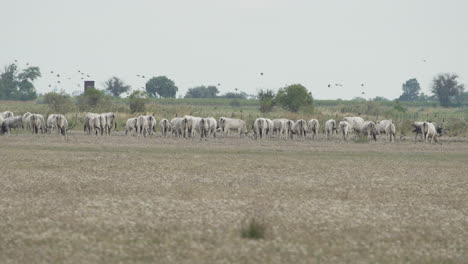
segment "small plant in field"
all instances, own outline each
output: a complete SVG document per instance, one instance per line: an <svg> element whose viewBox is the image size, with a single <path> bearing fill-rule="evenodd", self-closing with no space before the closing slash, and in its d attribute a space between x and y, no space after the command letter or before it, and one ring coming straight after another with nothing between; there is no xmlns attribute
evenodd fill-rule
<svg viewBox="0 0 468 264"><path fill-rule="evenodd" d="M369 140L367 136L363 135L360 135L356 137L352 140L356 143L369 143Z"/></svg>
<svg viewBox="0 0 468 264"><path fill-rule="evenodd" d="M253 217L248 220L244 221L244 222L241 227L241 236L242 238L253 239L257 240L260 239L264 239L265 237L267 228L265 222L261 221L254 217Z"/></svg>

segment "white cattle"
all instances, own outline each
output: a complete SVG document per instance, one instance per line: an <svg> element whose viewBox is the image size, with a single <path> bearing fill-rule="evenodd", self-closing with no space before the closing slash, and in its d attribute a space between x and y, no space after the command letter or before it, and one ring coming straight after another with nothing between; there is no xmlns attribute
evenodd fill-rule
<svg viewBox="0 0 468 264"><path fill-rule="evenodd" d="M46 131L46 123L44 117L40 114L31 114L27 119L29 118L30 121L29 121L33 134L38 134L40 130L41 134L44 134Z"/></svg>
<svg viewBox="0 0 468 264"><path fill-rule="evenodd" d="M117 127L116 116L114 113L110 112L108 113L104 113L100 115L105 119L101 119L101 120L104 131L106 135L110 135L113 128L115 131Z"/></svg>
<svg viewBox="0 0 468 264"><path fill-rule="evenodd" d="M266 126L267 124L265 133L270 139L273 136L274 124L272 120L268 118L265 118L266 124Z"/></svg>
<svg viewBox="0 0 468 264"><path fill-rule="evenodd" d="M234 118L220 117L219 120L219 124L220 132L225 136L229 136L231 130L236 130L240 137L241 138L248 133L247 128L245 121L238 119Z"/></svg>
<svg viewBox="0 0 468 264"><path fill-rule="evenodd" d="M376 130L377 134L385 134L386 132L386 128L388 124L393 123L393 121L391 120L381 120L376 123Z"/></svg>
<svg viewBox="0 0 468 264"><path fill-rule="evenodd" d="M167 137L168 134L166 134L170 131L171 127L171 124L168 119L164 118L160 121L160 123L162 136L165 137Z"/></svg>
<svg viewBox="0 0 468 264"><path fill-rule="evenodd" d="M359 129L353 128L356 131L361 135L366 136L371 136L375 141L377 140L376 135L375 127L375 123L371 121L365 121Z"/></svg>
<svg viewBox="0 0 468 264"><path fill-rule="evenodd" d="M52 114L47 117L46 125L47 131L47 132L51 133L54 129L57 129L55 114Z"/></svg>
<svg viewBox="0 0 468 264"><path fill-rule="evenodd" d="M178 117L171 119L172 130L172 134L174 137L174 135L178 137L184 136L185 138L185 129L183 121L183 118Z"/></svg>
<svg viewBox="0 0 468 264"><path fill-rule="evenodd" d="M30 126L29 119L28 117L32 114L30 112L26 112L22 117L22 121L23 129L30 130Z"/></svg>
<svg viewBox="0 0 468 264"><path fill-rule="evenodd" d="M206 119L208 124L208 137L216 138L216 136L217 122L215 118L211 117L208 117L204 119Z"/></svg>
<svg viewBox="0 0 468 264"><path fill-rule="evenodd" d="M156 132L157 122L156 118L154 116L150 115L146 116L148 120L149 131L149 135L153 135L153 132Z"/></svg>
<svg viewBox="0 0 468 264"><path fill-rule="evenodd" d="M425 137L425 142L427 143L430 138L430 143L434 142L432 141L438 142L438 135L439 137L442 133L442 128L435 125L437 124L429 122L424 122L422 127L422 131Z"/></svg>
<svg viewBox="0 0 468 264"><path fill-rule="evenodd" d="M350 124L346 121L342 121L339 123L339 127L342 133L343 137L344 140L347 141L349 133L352 131L352 128Z"/></svg>
<svg viewBox="0 0 468 264"><path fill-rule="evenodd" d="M279 136L279 138L284 138L289 136L288 121L290 120L282 118L284 119L274 119L273 122L273 130L275 134Z"/></svg>
<svg viewBox="0 0 468 264"><path fill-rule="evenodd" d="M99 115L100 114L92 113L86 113L83 120L84 128L84 132L87 132L85 133L90 134L94 132L94 130L93 132L95 126L93 124L93 129L91 129L90 120L91 118Z"/></svg>
<svg viewBox="0 0 468 264"><path fill-rule="evenodd" d="M137 127L136 131L138 136L144 135L142 136L146 137L149 133L149 128L150 130L149 123L149 118L146 116L145 116L142 115L137 118Z"/></svg>
<svg viewBox="0 0 468 264"><path fill-rule="evenodd" d="M18 117L13 117L5 118L1 124L1 130L0 128L1 133L11 134L11 129L14 128L15 128L17 134L18 133L18 129L21 129L22 127L22 116L16 116Z"/></svg>
<svg viewBox="0 0 468 264"><path fill-rule="evenodd" d="M55 114L55 121L59 136L61 133L61 135L66 136L66 133L68 129L68 122L64 115L60 114Z"/></svg>
<svg viewBox="0 0 468 264"><path fill-rule="evenodd" d="M318 120L316 119L312 119L308 121L307 126L308 130L311 134L312 135L312 139L315 139L315 137L319 132L320 125Z"/></svg>
<svg viewBox="0 0 468 264"><path fill-rule="evenodd" d="M99 115L95 115L91 117L87 121L89 127L86 129L89 129L90 133L97 135L95 136L99 135L100 132L102 136L103 131L102 133L101 119Z"/></svg>
<svg viewBox="0 0 468 264"><path fill-rule="evenodd" d="M395 138L396 130L395 126L393 122L389 123L388 122L385 128L386 140L392 142L393 142Z"/></svg>
<svg viewBox="0 0 468 264"><path fill-rule="evenodd" d="M259 138L261 139L265 137L266 137L266 133L268 126L267 122L265 118L258 118L254 121L253 126L253 131L255 139Z"/></svg>
<svg viewBox="0 0 468 264"><path fill-rule="evenodd" d="M360 117L345 117L344 120L348 122L353 130L357 131L361 130L361 129L364 124L364 119Z"/></svg>
<svg viewBox="0 0 468 264"><path fill-rule="evenodd" d="M298 119L294 124L292 128L292 133L296 135L296 138L300 137L301 138L306 137L307 131L307 124L305 120L301 119Z"/></svg>
<svg viewBox="0 0 468 264"><path fill-rule="evenodd" d="M137 129L137 118L135 117L133 118L129 118L126 122L125 131L125 135L129 135L128 134L133 132L134 130L136 133Z"/></svg>
<svg viewBox="0 0 468 264"><path fill-rule="evenodd" d="M199 126L200 124L201 117L189 116L188 115L183 117L183 121L182 122L185 127L185 136L188 137L194 137L196 131L199 135L201 132L201 130Z"/></svg>
<svg viewBox="0 0 468 264"><path fill-rule="evenodd" d="M8 119L6 118L14 117L14 116L13 112L9 111L4 111L6 112L0 112L0 118L1 116L3 120Z"/></svg>
<svg viewBox="0 0 468 264"><path fill-rule="evenodd" d="M335 133L337 132L337 128L336 121L332 119L325 121L325 128L326 138L329 139L330 135L332 135L335 131ZM348 124L349 126L349 123Z"/></svg>

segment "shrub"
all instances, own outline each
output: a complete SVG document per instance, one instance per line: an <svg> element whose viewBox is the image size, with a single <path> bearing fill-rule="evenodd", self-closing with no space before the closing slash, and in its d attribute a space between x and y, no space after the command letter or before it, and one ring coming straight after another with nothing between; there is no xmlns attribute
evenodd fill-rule
<svg viewBox="0 0 468 264"><path fill-rule="evenodd" d="M271 112L274 106L274 101L275 95L273 91L271 90L263 90L263 89L258 92L257 97L259 99L260 103L260 111L263 113Z"/></svg>
<svg viewBox="0 0 468 264"><path fill-rule="evenodd" d="M259 221L259 220L255 218L251 218L250 220L244 222L241 228L241 236L242 238L253 239L264 239L266 234L266 225L263 221Z"/></svg>
<svg viewBox="0 0 468 264"><path fill-rule="evenodd" d="M75 110L75 106L72 101L70 96L63 91L59 92L61 93L52 92L46 93L43 97L43 102L47 104L48 104L49 110L55 113L59 113L64 114L71 112Z"/></svg>
<svg viewBox="0 0 468 264"><path fill-rule="evenodd" d="M310 108L313 104L313 98L310 92L303 86L299 84L295 84L279 90L275 98L275 102L286 110L294 112L298 112L300 108L308 107Z"/></svg>
<svg viewBox="0 0 468 264"><path fill-rule="evenodd" d="M129 96L129 100L128 102L131 113L140 112L145 112L145 106L148 100L148 96L147 96L146 92L142 91L135 91Z"/></svg>
<svg viewBox="0 0 468 264"><path fill-rule="evenodd" d="M89 88L81 95L77 97L77 105L80 111L92 111L99 107L104 108L105 106L110 104L111 99L107 97L103 91L92 88Z"/></svg>

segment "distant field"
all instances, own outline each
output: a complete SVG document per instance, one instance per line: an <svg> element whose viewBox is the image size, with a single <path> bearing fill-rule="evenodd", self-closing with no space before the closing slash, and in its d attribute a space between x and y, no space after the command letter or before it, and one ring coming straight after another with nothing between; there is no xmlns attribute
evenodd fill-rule
<svg viewBox="0 0 468 264"><path fill-rule="evenodd" d="M444 141L442 145L416 144L410 140L387 144L383 142L360 144L343 142L337 139L330 141L284 141L278 140L260 141L232 138L202 142L196 140L124 137L120 131L115 136L98 138L73 131L67 140L53 135L38 135L0 136L0 258L2 263L85 263L92 262L115 263L141 262L174 263L465 263L468 258L468 143L465 139L457 142ZM251 218L257 219L266 229L265 238L258 240L241 238L241 228Z"/></svg>

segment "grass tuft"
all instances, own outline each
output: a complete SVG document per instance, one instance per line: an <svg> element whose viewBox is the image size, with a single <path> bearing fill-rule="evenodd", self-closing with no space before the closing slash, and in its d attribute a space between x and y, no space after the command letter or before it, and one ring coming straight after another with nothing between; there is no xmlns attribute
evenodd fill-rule
<svg viewBox="0 0 468 264"><path fill-rule="evenodd" d="M267 227L264 221L260 221L254 217L250 218L247 222L246 220L241 227L241 236L242 238L259 240L257 239L264 239L266 234Z"/></svg>

